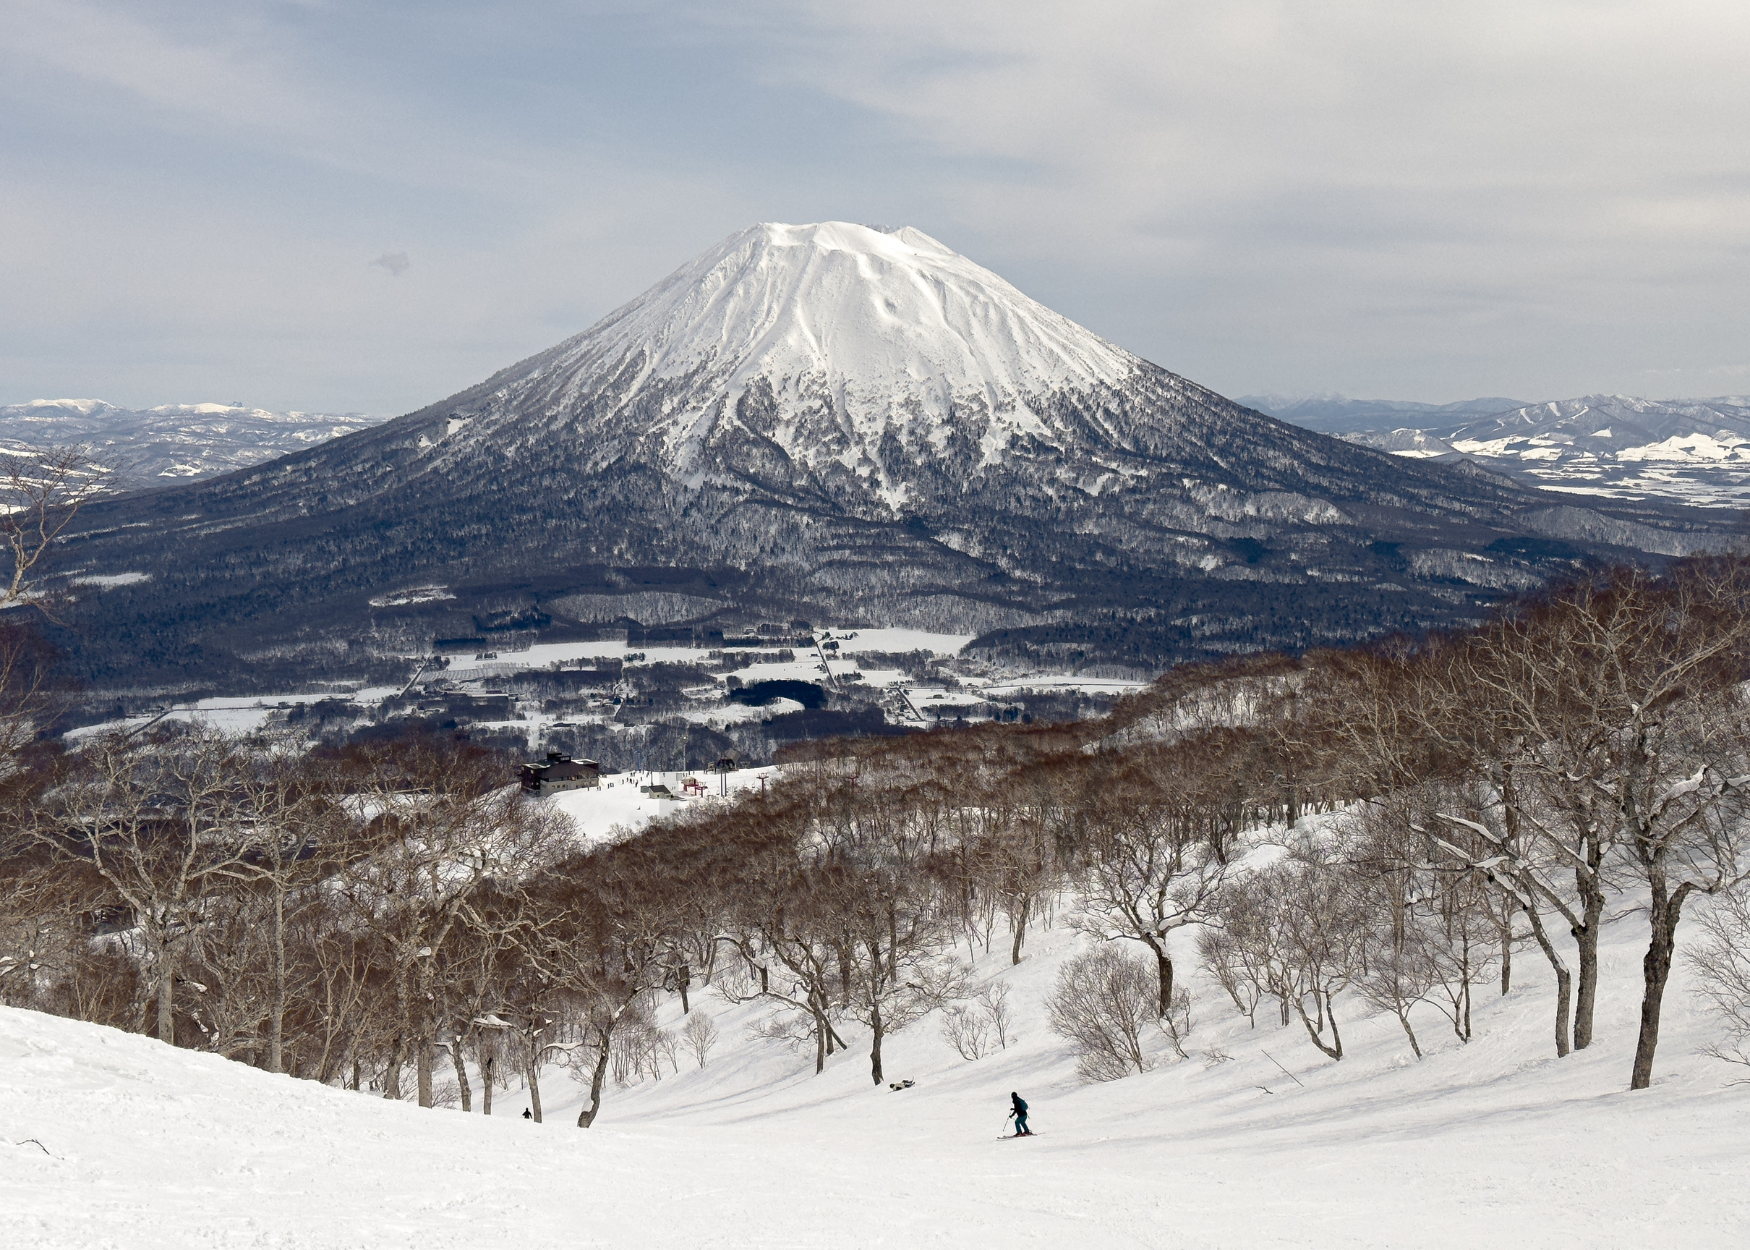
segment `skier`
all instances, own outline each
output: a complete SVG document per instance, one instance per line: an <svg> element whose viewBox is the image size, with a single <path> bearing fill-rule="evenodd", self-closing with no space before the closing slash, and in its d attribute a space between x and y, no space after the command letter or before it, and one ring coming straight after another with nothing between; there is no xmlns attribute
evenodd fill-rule
<svg viewBox="0 0 1750 1250"><path fill-rule="evenodd" d="M531 1109L526 1108L522 1116L523 1119L528 1120L532 1120L533 1118Z"/></svg>
<svg viewBox="0 0 1750 1250"><path fill-rule="evenodd" d="M1028 1104L1015 1092L1011 1092L1012 1109L1009 1115L1015 1119L1016 1129L1015 1137L1033 1135L1027 1126Z"/></svg>

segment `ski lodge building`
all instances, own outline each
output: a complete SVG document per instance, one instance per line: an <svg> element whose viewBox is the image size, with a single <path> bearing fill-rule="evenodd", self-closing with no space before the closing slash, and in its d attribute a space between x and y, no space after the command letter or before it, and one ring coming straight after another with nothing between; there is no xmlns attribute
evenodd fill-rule
<svg viewBox="0 0 1750 1250"><path fill-rule="evenodd" d="M550 750L544 763L525 763L521 770L521 786L524 791L533 794L553 793L581 788L598 788L600 784L600 764L592 759L574 760L570 755Z"/></svg>

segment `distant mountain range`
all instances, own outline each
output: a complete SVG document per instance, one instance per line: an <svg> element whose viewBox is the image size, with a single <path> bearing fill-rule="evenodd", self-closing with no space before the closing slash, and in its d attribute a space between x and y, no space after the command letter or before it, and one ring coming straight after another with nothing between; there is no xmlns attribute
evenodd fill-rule
<svg viewBox="0 0 1750 1250"><path fill-rule="evenodd" d="M1495 594L1536 584L1579 559L1675 555L1726 541L1711 520L1667 505L1575 504L1460 460L1451 465L1395 456L1274 420L1102 340L921 231L826 223L757 225L731 236L580 334L431 407L237 473L94 505L66 549L79 609L63 640L91 683L283 680L427 650L435 639L557 637L624 621L690 638L748 621L802 618L975 632L974 653L1070 668L1104 665L1136 671L1263 646L1300 648L1475 618Z"/></svg>
<svg viewBox="0 0 1750 1250"><path fill-rule="evenodd" d="M1466 460L1541 488L1634 501L1665 499L1706 507L1750 506L1750 395L1697 400L1653 400L1609 394L1533 404L1497 399L1481 399L1439 406L1392 401L1351 400L1334 397L1292 400L1263 395L1240 401L1283 419L1401 456L1445 461Z"/></svg>
<svg viewBox="0 0 1750 1250"><path fill-rule="evenodd" d="M91 446L97 459L117 469L117 486L132 490L203 479L249 466L381 423L381 418L354 413L340 414L265 411L236 404L206 403L162 406L144 410L122 408L97 399L55 399L0 406L0 449L81 444Z"/></svg>
<svg viewBox="0 0 1750 1250"><path fill-rule="evenodd" d="M1353 399L1337 395L1298 397L1274 395L1239 396L1236 402L1305 428L1336 435L1389 431L1401 428L1422 429L1457 427L1467 422L1524 406L1524 401L1493 396L1440 405L1406 401Z"/></svg>

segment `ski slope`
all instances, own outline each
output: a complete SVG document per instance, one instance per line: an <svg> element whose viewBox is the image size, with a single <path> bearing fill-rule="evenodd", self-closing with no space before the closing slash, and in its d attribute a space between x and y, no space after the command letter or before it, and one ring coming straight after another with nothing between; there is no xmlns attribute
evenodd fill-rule
<svg viewBox="0 0 1750 1250"><path fill-rule="evenodd" d="M863 1037L816 1078L811 1057L746 1033L758 1011L695 995L722 1033L703 1071L683 1052L680 1073L609 1092L596 1128L574 1128L580 1088L561 1067L543 1075L546 1124L520 1120L526 1097L513 1080L491 1120L316 1086L116 1031L0 1008L0 1245L38 1248L341 1247L1080 1247L1733 1247L1745 1244L1750 1087L1729 1084L1742 1072L1694 1053L1713 1026L1693 1008L1681 973L1670 997L1655 1087L1627 1094L1644 918L1630 914L1607 929L1597 1044L1561 1062L1551 1057L1548 987L1534 952L1518 957L1512 995L1478 992L1475 1041L1464 1047L1430 1009L1417 1022L1429 1058L1414 1063L1395 1021L1345 1010L1346 1059L1327 1061L1300 1031L1263 1018L1251 1031L1207 980L1195 977L1191 1056L1112 1085L1079 1084L1066 1045L1045 1028L1043 1001L1058 966L1082 941L1062 927L1031 932L1024 962L1011 970L1001 933L978 971L1010 983L1019 1041L996 1055L965 1063L939 1039L934 1018L889 1041L886 1076L917 1082L903 1093L871 1087ZM1010 1089L1031 1102L1035 1139L1001 1140ZM666 1002L664 1024L679 1022L679 1002Z"/></svg>

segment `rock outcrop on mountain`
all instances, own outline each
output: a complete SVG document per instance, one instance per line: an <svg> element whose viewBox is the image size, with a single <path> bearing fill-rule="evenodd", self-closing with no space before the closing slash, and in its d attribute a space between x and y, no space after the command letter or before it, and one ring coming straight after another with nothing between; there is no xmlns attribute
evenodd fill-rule
<svg viewBox="0 0 1750 1250"><path fill-rule="evenodd" d="M1677 553L1716 541L1706 525L1676 510L1617 508L1609 540L1580 537L1558 501L1487 472L1417 463L1294 427L1246 408L1104 341L919 231L830 223L757 226L734 235L582 333L441 402L378 427L213 480L95 507L69 550L68 575L110 579L82 601L81 651L94 681L125 673L198 674L222 665L351 661L473 632L570 629L617 619L695 630L751 617L799 616L968 630L992 653L1149 669L1177 659L1263 645L1300 647L1475 616L1492 593L1528 585L1586 554Z"/></svg>

